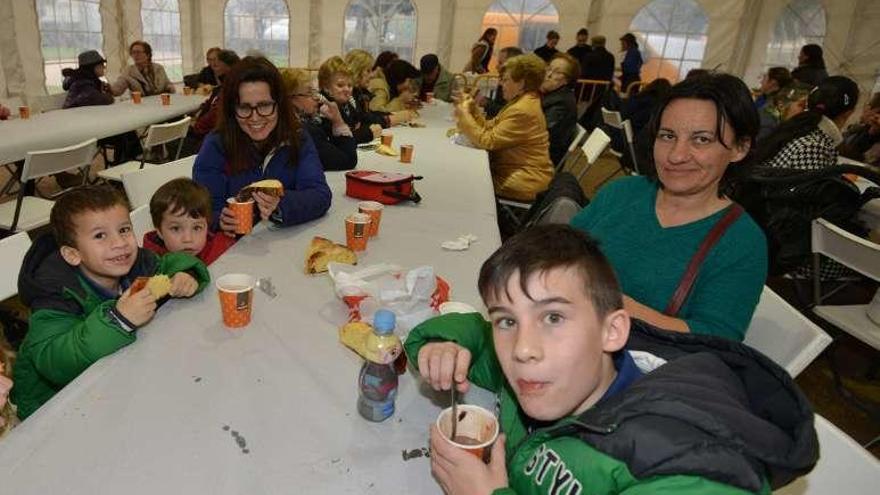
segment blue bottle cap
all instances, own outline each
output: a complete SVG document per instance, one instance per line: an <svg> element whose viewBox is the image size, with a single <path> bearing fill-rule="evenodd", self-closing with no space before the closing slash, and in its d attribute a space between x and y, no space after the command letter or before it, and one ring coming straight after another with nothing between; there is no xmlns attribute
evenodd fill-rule
<svg viewBox="0 0 880 495"><path fill-rule="evenodd" d="M373 326L376 333L380 335L390 334L394 330L396 323L396 316L392 311L385 309L381 309L376 311L374 315Z"/></svg>

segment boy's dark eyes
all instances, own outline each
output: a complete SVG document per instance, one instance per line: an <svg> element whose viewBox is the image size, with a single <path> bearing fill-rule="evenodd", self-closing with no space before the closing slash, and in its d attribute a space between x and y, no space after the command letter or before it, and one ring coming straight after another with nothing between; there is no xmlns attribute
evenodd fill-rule
<svg viewBox="0 0 880 495"><path fill-rule="evenodd" d="M516 322L513 318L505 317L500 317L495 319L494 324L495 327L501 329L507 329L511 328L515 326Z"/></svg>
<svg viewBox="0 0 880 495"><path fill-rule="evenodd" d="M106 236L106 234L102 232L98 232L100 233L96 233L93 237L95 239L99 239L97 240L104 239Z"/></svg>

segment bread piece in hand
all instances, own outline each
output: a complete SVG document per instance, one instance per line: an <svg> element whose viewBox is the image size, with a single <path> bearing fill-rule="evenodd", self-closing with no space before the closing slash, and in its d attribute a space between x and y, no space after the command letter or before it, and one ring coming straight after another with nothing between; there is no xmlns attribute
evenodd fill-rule
<svg viewBox="0 0 880 495"><path fill-rule="evenodd" d="M171 282L169 276L162 274L161 274L150 277L137 277L131 286L131 295L135 294L144 289L148 289L157 300L168 295L171 289Z"/></svg>
<svg viewBox="0 0 880 495"><path fill-rule="evenodd" d="M355 253L345 245L336 244L325 238L317 236L313 238L305 259L305 273L310 274L322 273L328 270L327 266L329 262L336 262L355 265L357 264L357 257Z"/></svg>
<svg viewBox="0 0 880 495"><path fill-rule="evenodd" d="M257 191L266 194L277 197L282 197L284 194L284 186L279 180L273 179L267 179L255 182L241 189L237 196L237 200L241 202L249 201L252 197L253 193Z"/></svg>

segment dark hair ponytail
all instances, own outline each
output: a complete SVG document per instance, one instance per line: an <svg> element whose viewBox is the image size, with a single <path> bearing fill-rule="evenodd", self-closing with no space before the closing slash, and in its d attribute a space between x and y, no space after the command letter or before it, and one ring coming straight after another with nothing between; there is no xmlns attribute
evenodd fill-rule
<svg viewBox="0 0 880 495"><path fill-rule="evenodd" d="M844 76L830 76L824 80L808 95L807 110L782 123L759 144L755 157L755 162L759 167L774 157L786 144L811 132L816 129L823 116L833 120L839 116L855 108L859 95L858 85L850 79Z"/></svg>

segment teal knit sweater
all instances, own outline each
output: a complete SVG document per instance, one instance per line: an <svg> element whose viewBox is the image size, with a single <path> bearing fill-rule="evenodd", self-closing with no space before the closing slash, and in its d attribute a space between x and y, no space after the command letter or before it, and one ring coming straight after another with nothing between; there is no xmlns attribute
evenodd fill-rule
<svg viewBox="0 0 880 495"><path fill-rule="evenodd" d="M680 226L664 228L658 223L655 207L658 186L645 177L627 177L615 181L602 188L591 203L572 220L571 225L587 232L600 242L600 247L614 268L624 293L639 302L661 312L666 308L690 260L709 231L728 209L722 210L706 218ZM687 323L691 332L716 335L739 341L743 339L760 296L767 273L766 240L761 230L747 214L743 214L727 231L706 257L690 294L677 316Z"/></svg>

